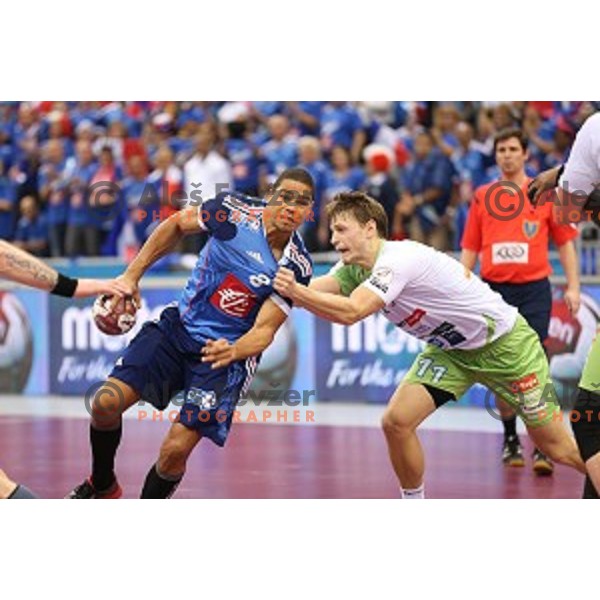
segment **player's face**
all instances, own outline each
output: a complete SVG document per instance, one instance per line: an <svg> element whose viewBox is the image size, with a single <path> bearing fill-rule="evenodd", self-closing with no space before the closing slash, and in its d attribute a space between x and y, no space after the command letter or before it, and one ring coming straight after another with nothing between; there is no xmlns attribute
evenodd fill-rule
<svg viewBox="0 0 600 600"><path fill-rule="evenodd" d="M307 220L311 218L313 203L311 188L305 184L295 181L286 179L282 181L278 187L269 198L267 210L269 211L269 218L276 228L282 231L292 232L296 230Z"/></svg>
<svg viewBox="0 0 600 600"><path fill-rule="evenodd" d="M340 253L340 257L344 264L354 264L364 257L367 252L368 247L367 226L360 224L352 214L348 213L341 213L333 218L330 226L332 233L331 242L336 251Z"/></svg>
<svg viewBox="0 0 600 600"><path fill-rule="evenodd" d="M496 161L502 173L507 176L517 174L524 169L525 163L528 157L527 152L522 147L517 138L510 138L497 143L496 149Z"/></svg>

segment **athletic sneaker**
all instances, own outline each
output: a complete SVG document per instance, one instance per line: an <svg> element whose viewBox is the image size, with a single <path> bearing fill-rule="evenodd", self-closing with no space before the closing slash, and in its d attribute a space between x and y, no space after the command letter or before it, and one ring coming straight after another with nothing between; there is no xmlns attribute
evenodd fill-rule
<svg viewBox="0 0 600 600"><path fill-rule="evenodd" d="M73 489L65 498L70 499L117 499L122 497L122 489L116 480L109 489L101 492L98 492L94 487L90 479L86 479L83 483Z"/></svg>
<svg viewBox="0 0 600 600"><path fill-rule="evenodd" d="M554 468L552 461L543 453L537 448L533 452L532 456L533 462L533 470L537 475L542 476L547 476L552 475Z"/></svg>
<svg viewBox="0 0 600 600"><path fill-rule="evenodd" d="M525 463L524 460L520 443L518 436L509 436L511 437L505 438L502 451L502 460L505 465L512 467L523 467Z"/></svg>

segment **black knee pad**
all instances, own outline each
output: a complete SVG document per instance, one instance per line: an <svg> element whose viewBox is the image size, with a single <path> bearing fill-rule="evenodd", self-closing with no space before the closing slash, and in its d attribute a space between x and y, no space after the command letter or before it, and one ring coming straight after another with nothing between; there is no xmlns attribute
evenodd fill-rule
<svg viewBox="0 0 600 600"><path fill-rule="evenodd" d="M579 389L576 402L570 416L572 427L577 443L580 452L584 461L586 461L596 454L600 452L600 395L583 389Z"/></svg>

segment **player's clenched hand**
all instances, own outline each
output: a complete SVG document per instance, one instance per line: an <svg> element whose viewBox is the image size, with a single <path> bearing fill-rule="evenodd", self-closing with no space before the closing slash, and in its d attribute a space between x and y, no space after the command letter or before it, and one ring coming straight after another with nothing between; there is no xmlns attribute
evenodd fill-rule
<svg viewBox="0 0 600 600"><path fill-rule="evenodd" d="M208 340L206 344L201 351L202 357L201 361L204 363L212 363L212 369L215 369L225 367L237 360L235 347L226 340L222 338L218 340Z"/></svg>
<svg viewBox="0 0 600 600"><path fill-rule="evenodd" d="M276 274L273 285L274 289L280 294L293 300L297 284L294 272L284 267L281 267Z"/></svg>

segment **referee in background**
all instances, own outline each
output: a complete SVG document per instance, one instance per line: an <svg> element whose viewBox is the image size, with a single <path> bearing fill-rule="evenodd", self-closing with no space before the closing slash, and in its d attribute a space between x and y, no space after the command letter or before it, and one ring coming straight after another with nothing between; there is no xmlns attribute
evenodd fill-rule
<svg viewBox="0 0 600 600"><path fill-rule="evenodd" d="M502 174L499 180L478 188L474 194L461 244L462 249L461 262L472 271L481 257L481 277L510 304L516 307L543 342L548 334L552 302L550 281L551 267L548 255L549 239L557 246L567 281L565 300L572 314L576 314L580 303L580 287L575 246L573 241L577 236L577 230L573 225L557 223L550 202L535 207L528 199L527 192L530 181L525 172L525 165L528 158L527 141L521 129L511 128L499 132L494 139L495 160ZM516 416L514 411L502 401L496 400L497 406L503 421L504 433L502 460L505 465L519 467L525 465L520 442L516 432ZM533 470L537 475L550 475L553 471L553 464L537 447L533 453ZM511 207L517 207L513 213L509 212Z"/></svg>

